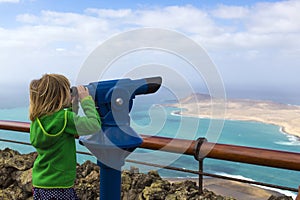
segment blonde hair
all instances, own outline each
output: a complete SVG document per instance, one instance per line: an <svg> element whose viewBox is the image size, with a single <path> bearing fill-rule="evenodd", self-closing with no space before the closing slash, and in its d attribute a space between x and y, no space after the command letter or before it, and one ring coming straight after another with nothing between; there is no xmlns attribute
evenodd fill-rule
<svg viewBox="0 0 300 200"><path fill-rule="evenodd" d="M59 74L44 74L41 79L36 80L32 80L30 84L30 96L29 117L32 122L37 118L38 118L44 115L49 115L62 109L70 105L70 83L68 79L64 76Z"/></svg>

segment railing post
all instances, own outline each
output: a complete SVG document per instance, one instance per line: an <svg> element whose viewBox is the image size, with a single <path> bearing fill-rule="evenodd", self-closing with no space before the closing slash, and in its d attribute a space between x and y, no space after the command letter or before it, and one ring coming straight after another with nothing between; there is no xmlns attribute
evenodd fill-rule
<svg viewBox="0 0 300 200"><path fill-rule="evenodd" d="M206 140L208 139L201 137L196 140L196 142L194 152L194 158L198 161L199 167L198 171L199 171L198 183L199 189L198 193L201 195L202 193L203 195L203 162L205 157L202 155L201 154L200 149L203 143L208 141Z"/></svg>

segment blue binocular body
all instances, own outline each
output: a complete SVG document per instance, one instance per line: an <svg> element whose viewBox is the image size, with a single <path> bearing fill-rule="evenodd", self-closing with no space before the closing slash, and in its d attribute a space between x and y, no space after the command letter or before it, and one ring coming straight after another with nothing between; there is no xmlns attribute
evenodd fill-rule
<svg viewBox="0 0 300 200"><path fill-rule="evenodd" d="M107 148L111 147L116 146L120 148L126 148L137 147L142 143L142 139L138 135L130 126L130 118L129 114L131 110L133 105L133 101L136 95L140 95L154 93L159 89L162 81L161 77L150 77L152 78L147 78L132 80L128 78L124 79L120 79L104 81L94 82L84 86L88 88L90 94L93 98L95 102L97 110L100 116L102 124L102 129L103 137L99 143L103 148ZM73 94L76 90L72 89Z"/></svg>
<svg viewBox="0 0 300 200"><path fill-rule="evenodd" d="M135 96L144 94L153 93L157 91L160 86L161 82L161 77L153 77L155 78L150 78L134 80L128 79L111 80L98 82L93 82L86 86L89 90L90 95L94 98L98 112L104 125L129 125L129 117L128 115L131 110Z"/></svg>

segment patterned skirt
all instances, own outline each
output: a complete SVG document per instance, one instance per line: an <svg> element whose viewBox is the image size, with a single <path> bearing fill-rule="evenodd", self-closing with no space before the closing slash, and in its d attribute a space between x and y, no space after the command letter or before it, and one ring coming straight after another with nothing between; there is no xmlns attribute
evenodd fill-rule
<svg viewBox="0 0 300 200"><path fill-rule="evenodd" d="M53 189L35 188L33 188L33 194L34 200L80 200L77 196L75 191L74 188L69 188L63 189L59 188Z"/></svg>

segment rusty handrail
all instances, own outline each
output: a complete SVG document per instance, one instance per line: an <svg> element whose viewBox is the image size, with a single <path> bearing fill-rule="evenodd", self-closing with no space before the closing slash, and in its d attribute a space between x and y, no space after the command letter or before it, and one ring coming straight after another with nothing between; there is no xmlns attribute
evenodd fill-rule
<svg viewBox="0 0 300 200"><path fill-rule="evenodd" d="M28 122L11 121L6 120L0 120L0 129L16 131L23 132L30 132L30 123Z"/></svg>
<svg viewBox="0 0 300 200"><path fill-rule="evenodd" d="M265 149L233 145L221 144L216 144L208 142L204 142L201 146L201 152L208 158L210 158L231 161L245 163L278 168L300 171L300 153L283 151ZM194 140L176 139L164 137L153 136L145 135L141 135L143 142L140 146L140 148L165 151L175 153L180 153L190 155L195 155L195 148L198 142ZM29 132L30 128L30 122L24 122L10 121L0 120L0 129L10 130L24 132Z"/></svg>

